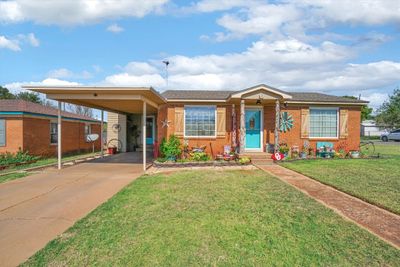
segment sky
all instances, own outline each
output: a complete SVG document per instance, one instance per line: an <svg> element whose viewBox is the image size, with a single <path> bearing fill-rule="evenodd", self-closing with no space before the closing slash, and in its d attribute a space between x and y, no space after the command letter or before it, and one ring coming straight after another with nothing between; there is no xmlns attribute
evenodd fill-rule
<svg viewBox="0 0 400 267"><path fill-rule="evenodd" d="M81 85L112 86L151 86L161 92L168 89L240 90L262 83L285 90L300 92L308 91L339 95L352 95L370 101L371 107L378 108L400 84L400 0L296 0L269 1L247 0L201 0L197 1L149 0L0 0L0 84L15 92L20 91L22 85ZM168 86L166 80L165 60L170 61Z"/></svg>

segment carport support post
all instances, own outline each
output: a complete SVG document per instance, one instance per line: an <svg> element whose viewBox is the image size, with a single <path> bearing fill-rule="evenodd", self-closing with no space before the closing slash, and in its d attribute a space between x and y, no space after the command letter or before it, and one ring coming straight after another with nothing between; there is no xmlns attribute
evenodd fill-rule
<svg viewBox="0 0 400 267"><path fill-rule="evenodd" d="M143 170L146 171L146 103L147 102L143 101L143 110L142 127L142 134L143 152Z"/></svg>
<svg viewBox="0 0 400 267"><path fill-rule="evenodd" d="M280 118L280 104L279 100L276 100L275 107L276 116L275 121L275 126L274 137L275 141L274 144L274 148L275 152L278 152L279 150L279 136Z"/></svg>
<svg viewBox="0 0 400 267"><path fill-rule="evenodd" d="M61 116L61 104L62 104L59 100L58 102L58 112L57 129L57 145L58 163L58 169L60 170L62 166L62 155L61 132L61 125L62 121Z"/></svg>
<svg viewBox="0 0 400 267"><path fill-rule="evenodd" d="M101 110L101 122L100 137L100 145L101 153L101 157L104 157L104 153L103 140L103 128L104 116L104 112L105 111Z"/></svg>

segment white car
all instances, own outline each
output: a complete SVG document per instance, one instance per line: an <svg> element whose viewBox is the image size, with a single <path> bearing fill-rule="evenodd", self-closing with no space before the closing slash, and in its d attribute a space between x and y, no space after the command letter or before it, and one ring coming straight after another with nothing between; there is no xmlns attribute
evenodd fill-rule
<svg viewBox="0 0 400 267"><path fill-rule="evenodd" d="M400 129L396 129L398 130L394 130L390 132L386 132L381 135L381 140L385 142L390 141L388 140L400 141Z"/></svg>

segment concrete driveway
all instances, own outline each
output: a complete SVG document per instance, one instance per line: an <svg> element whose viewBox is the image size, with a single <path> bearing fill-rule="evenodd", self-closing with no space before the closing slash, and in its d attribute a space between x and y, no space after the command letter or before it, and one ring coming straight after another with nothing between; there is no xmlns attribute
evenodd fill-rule
<svg viewBox="0 0 400 267"><path fill-rule="evenodd" d="M0 184L0 266L15 266L24 261L58 235L62 233L84 216L111 197L129 183L142 174L142 166L140 157L133 153L125 153L66 168L60 171L52 169L20 179Z"/></svg>

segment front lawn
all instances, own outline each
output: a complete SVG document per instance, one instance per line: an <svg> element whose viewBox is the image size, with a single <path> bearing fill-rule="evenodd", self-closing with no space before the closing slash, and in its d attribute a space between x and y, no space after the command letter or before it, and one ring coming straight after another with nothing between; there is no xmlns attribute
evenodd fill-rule
<svg viewBox="0 0 400 267"><path fill-rule="evenodd" d="M79 222L28 260L26 266L156 266L212 266L216 265L235 266L268 266L272 265L289 266L341 266L345 265L360 266L393 266L399 263L400 251L392 247L363 229L343 219L334 212L277 179L259 170L255 171L198 171L142 176Z"/></svg>
<svg viewBox="0 0 400 267"><path fill-rule="evenodd" d="M376 152L379 152L383 158L379 159L329 160L308 160L282 163L283 166L291 169L313 178L323 183L330 185L355 196L399 214L400 212L400 145L382 144L376 145Z"/></svg>

